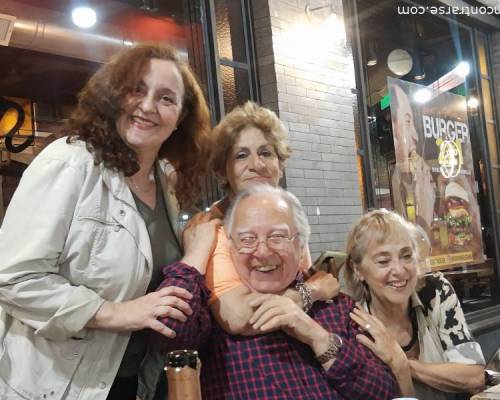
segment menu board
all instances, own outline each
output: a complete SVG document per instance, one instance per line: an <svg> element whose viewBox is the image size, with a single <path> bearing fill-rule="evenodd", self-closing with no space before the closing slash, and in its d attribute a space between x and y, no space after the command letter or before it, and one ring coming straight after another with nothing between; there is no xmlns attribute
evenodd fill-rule
<svg viewBox="0 0 500 400"><path fill-rule="evenodd" d="M425 261L430 270L436 270L459 264L478 263L484 261L479 209L474 189L475 183L466 100L463 96L392 78L388 78L388 85L391 101L391 114L396 163L391 176L391 191L395 210L411 221L421 226L430 239L431 250Z"/></svg>

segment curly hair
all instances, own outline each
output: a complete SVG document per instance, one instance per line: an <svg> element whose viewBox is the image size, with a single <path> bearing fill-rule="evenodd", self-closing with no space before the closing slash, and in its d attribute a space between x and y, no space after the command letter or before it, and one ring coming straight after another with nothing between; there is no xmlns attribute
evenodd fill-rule
<svg viewBox="0 0 500 400"><path fill-rule="evenodd" d="M347 236L346 247L346 252L347 256L345 264L344 273L345 279L349 292L355 300L362 301L369 298L368 288L357 277L354 269L354 265L360 265L370 245L374 243L377 245L384 243L392 234L396 234L400 237L405 234L410 240L416 259L415 261L418 265L417 260L419 253L424 247L420 242L425 240L425 232L415 225L407 221L397 213L383 209L378 209L367 213L361 217L359 221L354 225ZM421 287L423 280L423 271L418 270L417 291Z"/></svg>
<svg viewBox="0 0 500 400"><path fill-rule="evenodd" d="M178 52L173 47L162 44L140 44L120 52L94 74L79 94L78 103L64 128L64 132L68 134L68 143L78 139L85 142L88 150L93 154L96 164L102 163L104 167L123 172L125 176L131 176L139 170L139 164L135 151L128 147L117 132L116 121L123 111L124 99L133 92L139 83L146 65L153 58L171 61L176 65L182 77L184 88L184 95L181 114L177 128L162 145L158 154L158 159L166 159L174 167L177 177L175 188L176 197L182 208L193 204L200 192L199 179L206 171L209 145L210 119L209 111L202 91L190 67L180 59Z"/></svg>
<svg viewBox="0 0 500 400"><path fill-rule="evenodd" d="M287 142L288 133L285 127L274 112L253 102L249 101L243 105L235 108L222 119L212 132L212 151L209 164L212 170L218 177L226 177L226 164L232 147L238 138L239 134L246 128L250 126L254 127L262 131L265 137L273 146L276 152L281 166L291 156L291 149ZM230 187L226 186L226 192Z"/></svg>

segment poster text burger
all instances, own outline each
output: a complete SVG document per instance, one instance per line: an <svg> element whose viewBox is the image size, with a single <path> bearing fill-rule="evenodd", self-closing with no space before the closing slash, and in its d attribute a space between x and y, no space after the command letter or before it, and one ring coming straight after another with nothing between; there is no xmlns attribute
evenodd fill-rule
<svg viewBox="0 0 500 400"><path fill-rule="evenodd" d="M424 137L430 138L454 141L458 139L463 143L469 142L469 129L466 123L451 119L447 119L426 115L422 115Z"/></svg>

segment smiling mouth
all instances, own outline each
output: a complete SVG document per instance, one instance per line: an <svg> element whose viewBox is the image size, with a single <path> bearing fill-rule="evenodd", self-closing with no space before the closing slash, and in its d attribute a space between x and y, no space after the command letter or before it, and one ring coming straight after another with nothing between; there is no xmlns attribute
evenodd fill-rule
<svg viewBox="0 0 500 400"><path fill-rule="evenodd" d="M136 115L131 115L129 118L132 123L140 128L145 129L156 127L158 124L153 121L150 120Z"/></svg>
<svg viewBox="0 0 500 400"><path fill-rule="evenodd" d="M266 176L256 176L245 179L248 181L266 181L270 180L270 178Z"/></svg>
<svg viewBox="0 0 500 400"><path fill-rule="evenodd" d="M405 281L393 281L388 283L387 286L398 289L406 287L408 283L408 280L403 280Z"/></svg>
<svg viewBox="0 0 500 400"><path fill-rule="evenodd" d="M277 269L279 267L276 265L261 265L263 266L254 267L253 269L259 272L266 273L271 272Z"/></svg>

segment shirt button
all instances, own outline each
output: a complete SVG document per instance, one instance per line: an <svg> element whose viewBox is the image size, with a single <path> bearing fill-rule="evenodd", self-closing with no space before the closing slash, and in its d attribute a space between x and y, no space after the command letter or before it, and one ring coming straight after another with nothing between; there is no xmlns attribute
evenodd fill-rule
<svg viewBox="0 0 500 400"><path fill-rule="evenodd" d="M121 216L125 216L125 212L122 208L120 211L119 209L119 215Z"/></svg>
<svg viewBox="0 0 500 400"><path fill-rule="evenodd" d="M120 225L115 225L114 228L115 233L116 232L120 231L121 227Z"/></svg>
<svg viewBox="0 0 500 400"><path fill-rule="evenodd" d="M99 388L101 389L105 389L106 387L106 383L103 381L101 381L98 385Z"/></svg>

